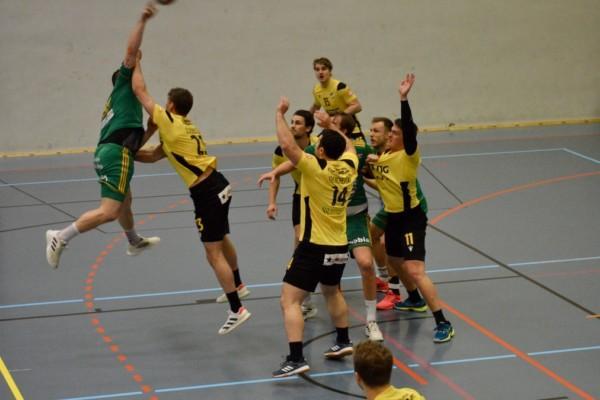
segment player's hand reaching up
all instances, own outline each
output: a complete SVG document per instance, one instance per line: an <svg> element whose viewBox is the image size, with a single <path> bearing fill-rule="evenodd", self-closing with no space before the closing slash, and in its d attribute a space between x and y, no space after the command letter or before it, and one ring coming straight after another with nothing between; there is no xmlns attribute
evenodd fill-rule
<svg viewBox="0 0 600 400"><path fill-rule="evenodd" d="M152 2L148 2L144 8L144 9L141 16L141 20L145 22L156 14L157 10L156 6L155 6L154 2L150 1Z"/></svg>
<svg viewBox="0 0 600 400"><path fill-rule="evenodd" d="M281 114L285 114L289 108L289 101L287 98L287 97L282 96L277 107L277 111L281 113Z"/></svg>
<svg viewBox="0 0 600 400"><path fill-rule="evenodd" d="M332 124L332 120L330 115L326 112L323 110L319 110L314 113L314 117L318 125L319 126L325 129L330 129Z"/></svg>
<svg viewBox="0 0 600 400"><path fill-rule="evenodd" d="M415 75L411 73L407 73L405 77L400 83L399 88L398 90L401 98L401 100L407 100L408 93L409 93L415 81Z"/></svg>

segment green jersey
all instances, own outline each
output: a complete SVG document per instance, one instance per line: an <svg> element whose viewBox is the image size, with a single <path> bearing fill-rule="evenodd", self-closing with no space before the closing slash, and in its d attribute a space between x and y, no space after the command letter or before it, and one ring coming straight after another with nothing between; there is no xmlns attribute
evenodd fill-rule
<svg viewBox="0 0 600 400"><path fill-rule="evenodd" d="M359 174L354 183L352 195L347 210L347 215L354 215L367 210L368 204L362 174L366 164L366 159L369 154L376 154L376 151L371 146L367 144L362 134L359 133L349 136L356 150L359 162L358 169ZM304 151L315 156L315 144L311 144L310 146L306 147Z"/></svg>
<svg viewBox="0 0 600 400"><path fill-rule="evenodd" d="M123 128L143 128L142 109L141 105L134 93L132 87L131 82L133 70L121 65L118 77L111 93L104 107L101 123L101 130L99 144L109 142L109 138L113 132Z"/></svg>

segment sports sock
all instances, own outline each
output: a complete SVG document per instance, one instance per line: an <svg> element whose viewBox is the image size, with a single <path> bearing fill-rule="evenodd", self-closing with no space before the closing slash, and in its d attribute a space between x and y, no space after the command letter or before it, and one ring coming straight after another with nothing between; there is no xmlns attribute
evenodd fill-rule
<svg viewBox="0 0 600 400"><path fill-rule="evenodd" d="M349 334L349 329L348 327L340 328L336 327L337 336L336 341L338 343L347 344L345 343L350 343Z"/></svg>
<svg viewBox="0 0 600 400"><path fill-rule="evenodd" d="M386 266L377 266L378 276L381 279L385 281L387 281L391 278L390 277L388 270Z"/></svg>
<svg viewBox="0 0 600 400"><path fill-rule="evenodd" d="M124 231L125 234L128 240L131 245L135 245L139 243L142 239L138 234L135 229L135 228L130 229L132 230L128 230Z"/></svg>
<svg viewBox="0 0 600 400"><path fill-rule="evenodd" d="M303 345L301 341L297 342L289 342L290 355L288 356L288 360L294 362L298 362L302 360L303 358Z"/></svg>
<svg viewBox="0 0 600 400"><path fill-rule="evenodd" d="M237 290L232 291L234 292L226 293L227 298L229 302L231 311L235 313L237 313L242 306L241 302L238 295Z"/></svg>
<svg viewBox="0 0 600 400"><path fill-rule="evenodd" d="M365 300L366 312L366 318L367 322L376 320L376 308L377 300Z"/></svg>
<svg viewBox="0 0 600 400"><path fill-rule="evenodd" d="M391 290L396 295L400 295L400 293L399 288L400 290L399 278L396 276L392 276L394 277L391 277L388 283L390 291Z"/></svg>
<svg viewBox="0 0 600 400"><path fill-rule="evenodd" d="M69 242L69 241L80 233L75 224L76 223L72 223L72 224L62 230L58 233L58 237L65 242Z"/></svg>
<svg viewBox="0 0 600 400"><path fill-rule="evenodd" d="M448 322L445 318L445 317L442 310L441 309L432 313L435 319L436 323L436 325L441 323L444 322Z"/></svg>
<svg viewBox="0 0 600 400"><path fill-rule="evenodd" d="M239 269L232 271L233 273L234 281L236 288L240 286L242 283L240 275Z"/></svg>

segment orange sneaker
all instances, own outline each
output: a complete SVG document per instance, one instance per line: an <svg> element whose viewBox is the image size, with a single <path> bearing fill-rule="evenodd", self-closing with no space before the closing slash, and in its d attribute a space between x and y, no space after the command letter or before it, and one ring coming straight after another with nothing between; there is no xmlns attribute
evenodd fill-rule
<svg viewBox="0 0 600 400"><path fill-rule="evenodd" d="M387 282L378 277L376 277L376 289L378 292L387 293L388 289L389 291L389 286Z"/></svg>
<svg viewBox="0 0 600 400"><path fill-rule="evenodd" d="M377 310L391 310L394 308L394 304L401 301L401 296L399 295L394 294L392 290L388 290L384 298L379 302L378 302L376 306Z"/></svg>

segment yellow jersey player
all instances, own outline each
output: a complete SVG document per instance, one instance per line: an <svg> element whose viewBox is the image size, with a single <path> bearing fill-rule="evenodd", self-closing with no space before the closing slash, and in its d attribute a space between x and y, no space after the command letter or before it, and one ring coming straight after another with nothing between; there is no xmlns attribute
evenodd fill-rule
<svg viewBox="0 0 600 400"><path fill-rule="evenodd" d="M46 235L46 255L48 263L54 268L58 267L61 254L68 242L76 236L109 222L117 220L123 229L129 242L127 254L133 256L159 242L161 238L155 237L144 238L138 235L134 227L134 220L131 207L132 197L129 184L134 172L133 156L153 132L144 132L141 106L132 90L131 83L132 75L146 23L156 12L156 8L150 3L145 7L128 40L125 57L119 70L115 71L112 76L113 88L102 113L100 136L94 157L95 168L101 185L101 197L100 206L81 215L75 222L61 230L47 230Z"/></svg>
<svg viewBox="0 0 600 400"><path fill-rule="evenodd" d="M355 345L353 361L354 363L355 379L358 385L363 391L367 400L425 400L425 398L414 389L405 387L397 388L390 384L393 365L393 356L389 349L376 342L366 341Z"/></svg>
<svg viewBox="0 0 600 400"><path fill-rule="evenodd" d="M341 112L350 115L354 118L356 124L353 133L362 133L361 126L356 115L363 109L356 95L347 84L332 77L332 71L333 67L331 62L328 58L322 57L313 60L313 69L318 82L313 88L313 94L314 102L310 109L313 113L321 108L329 114L336 112Z"/></svg>
<svg viewBox="0 0 600 400"><path fill-rule="evenodd" d="M289 106L287 99L282 98L279 103L276 114L277 137L283 152L302 174L300 189L301 203L301 216L300 243L296 248L283 279L281 303L290 352L278 370L273 372L273 377L284 377L308 371L310 368L303 355L303 339L304 321L302 317L301 304L307 294L314 291L319 283L338 335L335 344L324 353L325 358L338 359L352 354L352 344L349 337L348 326L348 309L339 285L348 256L348 242L346 236L346 211L354 182L357 176L358 159L353 146L343 135L336 131L325 129L321 135L315 156L305 153L296 143L285 120L285 113Z"/></svg>
<svg viewBox="0 0 600 400"><path fill-rule="evenodd" d="M425 232L427 224L427 218L418 189L417 174L421 159L417 141L417 127L414 122L408 100L408 95L415 81L415 74L407 74L400 84L399 91L401 102L401 118L394 121L388 149L379 156L370 155L368 160L372 165L372 170L387 213L387 223L385 227L385 244L389 265L398 272L402 268L409 278L405 283L408 294L418 288L432 312L436 322L433 342L440 343L450 341L456 332L451 324L445 317L442 310L442 303L438 296L436 287L425 272ZM413 311L410 298L395 305L394 309Z"/></svg>
<svg viewBox="0 0 600 400"><path fill-rule="evenodd" d="M149 94L142 73L140 60L138 60L133 76L133 89L140 102L151 118L151 123L159 133L161 144L152 149L139 151L136 160L144 162L154 162L166 157L189 189L194 205L196 225L205 250L207 259L224 291L230 306L227 319L217 333L224 335L232 331L249 318L252 314L241 304L239 289L242 284L239 275L239 270L232 265L237 258L233 244L228 236L230 232L228 216L231 199L231 187L228 181L217 169L217 159L207 153L206 147L201 133L195 125L186 117L193 105L193 96L187 89L175 88L170 90L167 97L167 102L164 108L157 104Z"/></svg>

